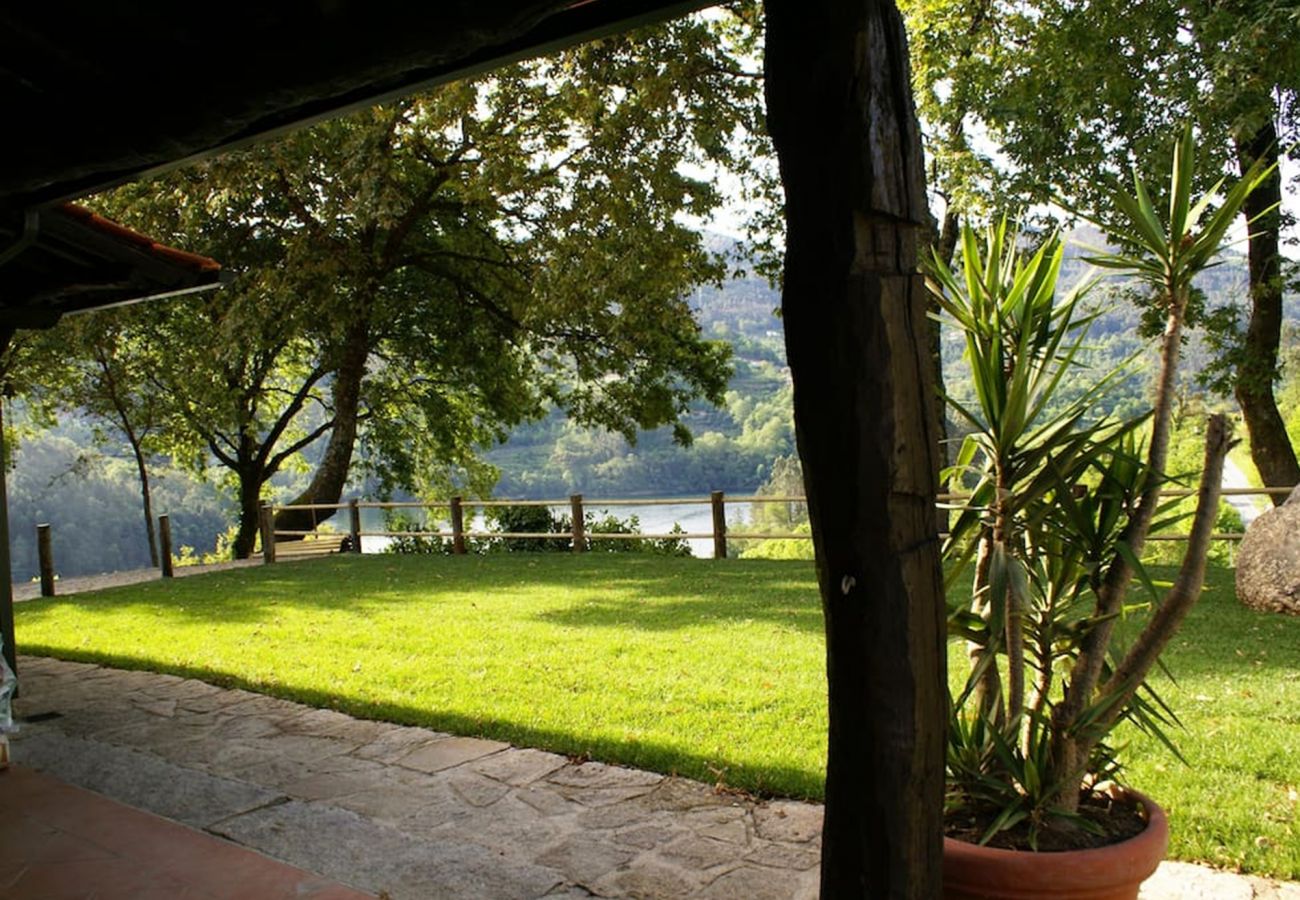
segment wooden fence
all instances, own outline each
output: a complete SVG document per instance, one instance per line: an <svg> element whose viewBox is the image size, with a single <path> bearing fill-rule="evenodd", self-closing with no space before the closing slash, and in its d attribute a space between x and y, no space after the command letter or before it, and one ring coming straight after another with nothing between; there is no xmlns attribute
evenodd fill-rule
<svg viewBox="0 0 1300 900"><path fill-rule="evenodd" d="M711 539L714 559L726 558L728 540L812 540L808 533L734 531L729 534L726 519L727 505L805 504L805 496L748 496L726 497L722 491L713 491L709 497L610 499L589 500L577 493L564 500L467 500L457 496L444 501L375 502L354 499L343 503L276 506L264 503L261 520L264 561L275 562L278 557L314 555L341 549L343 535L330 535L322 542L322 533L316 530L274 530L274 516L280 510L307 510L319 514L322 522L342 510L349 510L346 548L352 552L360 552L363 537L411 538L421 537L451 540L453 553L465 554L468 539L554 540L565 535L549 532L506 532L466 529L466 510L528 507L569 508L573 552L585 552L590 542L651 539ZM702 532L652 533L594 533L585 529L585 512L590 509L617 507L645 507L670 505L710 505L712 530ZM438 519L449 524L446 530L413 531L363 530L360 523L362 509L414 509L426 511L446 510ZM1292 488L1227 488L1222 491L1223 498L1239 496L1286 496ZM967 495L939 494L940 507L947 509L957 508ZM1162 500L1194 496L1194 490L1176 489L1162 492ZM1237 541L1244 535L1236 532L1214 533L1212 540ZM1152 541L1186 540L1186 535L1152 535Z"/></svg>
<svg viewBox="0 0 1300 900"><path fill-rule="evenodd" d="M566 535L554 533L520 533L465 529L465 511L509 507L569 507L573 552L585 552L592 541L685 539L712 540L714 558L726 558L729 538L734 541L782 539L812 540L807 533L727 531L726 505L804 504L805 496L743 496L727 498L720 490L705 498L647 498L587 500L579 493L565 500L465 500L457 496L445 501L372 502L354 499L345 503L277 506L263 504L261 511L261 533L264 562L273 563L278 559L316 556L343 551L360 552L363 537L432 537L451 540L453 553L466 554L468 539L555 540ZM706 505L711 507L711 529L705 532L643 533L587 532L584 513L589 509L616 507L646 507L670 505ZM446 510L449 530L427 531L368 531L361 528L361 509L401 509ZM349 530L345 533L327 533L316 530L274 530L274 514L281 510L308 510L319 513L320 522L348 509ZM37 525L38 564L41 596L54 597L56 581L50 525ZM170 517L159 516L160 562L163 577L173 576ZM1291 487L1231 488L1222 490L1223 497L1289 495ZM939 494L940 508L956 509L966 495ZM1162 491L1162 500L1194 496L1194 491L1181 489ZM1227 532L1211 535L1216 541L1238 541L1243 533ZM1186 541L1186 535L1151 535L1151 541Z"/></svg>

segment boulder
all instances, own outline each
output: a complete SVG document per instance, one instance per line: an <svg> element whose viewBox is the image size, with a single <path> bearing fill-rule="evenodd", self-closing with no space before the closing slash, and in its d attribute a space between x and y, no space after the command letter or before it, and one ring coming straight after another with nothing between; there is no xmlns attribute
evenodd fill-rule
<svg viewBox="0 0 1300 900"><path fill-rule="evenodd" d="M1249 526L1241 543L1236 562L1236 591L1239 601L1252 609L1300 615L1300 498L1299 485L1283 504L1261 515Z"/></svg>

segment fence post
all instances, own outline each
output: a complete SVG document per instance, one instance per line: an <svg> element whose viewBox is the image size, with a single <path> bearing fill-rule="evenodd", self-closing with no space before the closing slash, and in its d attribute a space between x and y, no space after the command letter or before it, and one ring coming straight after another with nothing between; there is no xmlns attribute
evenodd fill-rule
<svg viewBox="0 0 1300 900"><path fill-rule="evenodd" d="M270 502L263 502L261 506L261 515L260 519L264 564L272 564L276 561L273 518L273 508Z"/></svg>
<svg viewBox="0 0 1300 900"><path fill-rule="evenodd" d="M165 578L173 577L172 545L169 515L158 516L158 522L161 576Z"/></svg>
<svg viewBox="0 0 1300 900"><path fill-rule="evenodd" d="M573 552L577 553L584 552L586 548L584 511L582 494L571 494L571 511Z"/></svg>
<svg viewBox="0 0 1300 900"><path fill-rule="evenodd" d="M37 524L37 535L40 583L40 593L42 597L55 597L54 568L52 555L51 528L49 524Z"/></svg>
<svg viewBox="0 0 1300 900"><path fill-rule="evenodd" d="M455 496L450 499L450 516L451 520L453 551L454 555L463 555L467 553L464 531L464 521L462 501L462 497Z"/></svg>
<svg viewBox="0 0 1300 900"><path fill-rule="evenodd" d="M711 496L714 548L714 559L725 559L727 554L726 525L724 491L712 491Z"/></svg>
<svg viewBox="0 0 1300 900"><path fill-rule="evenodd" d="M350 523L350 532L351 548L353 552L358 554L362 552L361 541L361 524L360 509L358 500L354 497L349 503Z"/></svg>

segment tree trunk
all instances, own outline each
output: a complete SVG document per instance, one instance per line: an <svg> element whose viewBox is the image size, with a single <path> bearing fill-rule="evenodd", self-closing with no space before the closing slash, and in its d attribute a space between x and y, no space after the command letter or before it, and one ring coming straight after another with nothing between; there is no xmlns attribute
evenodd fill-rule
<svg viewBox="0 0 1300 900"><path fill-rule="evenodd" d="M1235 393L1250 439L1251 455L1265 486L1290 487L1300 482L1300 468L1272 391L1276 379L1283 312L1283 289L1279 248L1281 187L1281 175L1276 169L1246 200L1243 209L1251 224L1248 251L1251 309L1235 383ZM1237 141L1237 158L1243 174L1260 158L1276 164L1278 160L1277 131L1271 119L1254 134ZM1273 495L1276 506L1285 501L1286 495Z"/></svg>
<svg viewBox="0 0 1300 900"><path fill-rule="evenodd" d="M927 218L918 132L911 100L906 43L901 20L889 0L767 0L767 110L786 192L787 252L782 303L794 389L796 430L808 499L825 618L830 726L821 876L823 897L938 897L941 888L943 767L946 709L944 612L935 509L936 438L923 278L916 274L916 245Z"/></svg>
<svg viewBox="0 0 1300 900"><path fill-rule="evenodd" d="M234 559L245 559L251 556L255 547L260 525L260 491L263 480L260 472L250 465L244 465L237 469L239 501L239 521L232 549Z"/></svg>
<svg viewBox="0 0 1300 900"><path fill-rule="evenodd" d="M370 351L369 321L362 319L348 329L331 388L333 411L333 425L328 443L311 481L304 491L288 505L338 503L346 484L357 435L361 385ZM321 518L329 518L329 511L303 510L280 511L275 518L275 529L280 530L311 530Z"/></svg>
<svg viewBox="0 0 1300 900"><path fill-rule="evenodd" d="M934 390L935 415L938 431L939 451L937 455L937 465L941 468L948 464L953 455L950 451L947 415L947 402L944 396L945 389L942 347L942 329L937 315L939 311L938 303L931 298L929 311L935 315L927 319ZM932 249L947 265L951 266L960 231L960 216L950 207L945 213L941 222L937 223L931 238Z"/></svg>
<svg viewBox="0 0 1300 900"><path fill-rule="evenodd" d="M126 432L136 462L141 491L141 495L151 566L155 568L159 567L159 554L153 519L150 482L148 473L146 460L138 439L134 431L128 428Z"/></svg>

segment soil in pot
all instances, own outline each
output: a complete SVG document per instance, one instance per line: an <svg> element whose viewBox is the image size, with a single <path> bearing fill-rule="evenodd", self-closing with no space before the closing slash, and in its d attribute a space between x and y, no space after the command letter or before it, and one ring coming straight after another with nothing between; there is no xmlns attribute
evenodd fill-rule
<svg viewBox="0 0 1300 900"><path fill-rule="evenodd" d="M1082 828L1064 829L1040 829L1037 838L1037 847L1031 846L1028 824L995 834L985 846L1010 850L1057 852L1097 848L1127 840L1141 833L1148 826L1143 806L1132 794L1119 793L1115 795L1087 793L1081 796L1078 814L1095 825L1098 833ZM945 817L945 836L969 843L978 843L998 814L999 810L973 811L963 809Z"/></svg>
<svg viewBox="0 0 1300 900"><path fill-rule="evenodd" d="M944 898L952 900L1136 900L1141 883L1153 873L1164 856L1168 841L1168 825L1164 812L1146 797L1129 791L1117 805L1136 811L1140 827L1136 835L1096 848L1033 852L989 847L947 838L944 843ZM1125 811L1115 819L1132 821ZM1111 830L1133 826L1111 825Z"/></svg>

